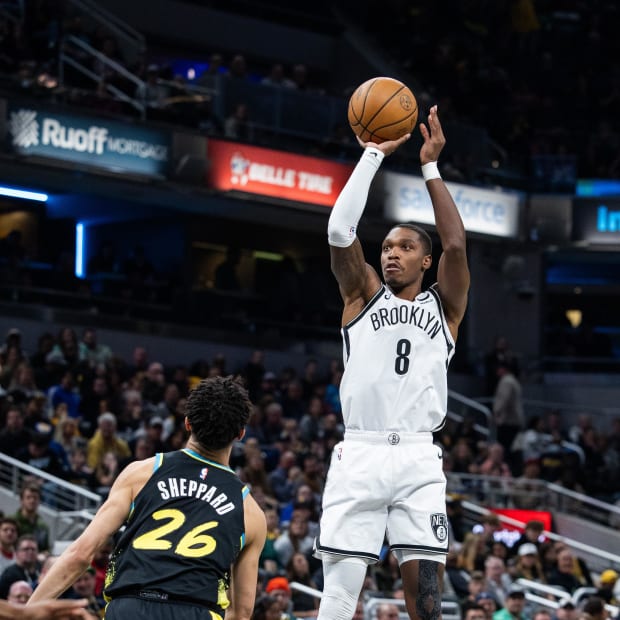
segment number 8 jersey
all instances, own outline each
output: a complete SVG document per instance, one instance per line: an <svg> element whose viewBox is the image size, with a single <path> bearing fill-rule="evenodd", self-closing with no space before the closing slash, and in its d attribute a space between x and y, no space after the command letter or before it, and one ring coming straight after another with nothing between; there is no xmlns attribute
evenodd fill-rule
<svg viewBox="0 0 620 620"><path fill-rule="evenodd" d="M162 592L164 600L193 602L210 608L222 616L229 603L226 594L229 584L230 568L243 546L245 533L243 501L249 491L230 468L205 458L192 450L185 449L156 456L153 474L135 498L123 532L111 558L106 576L104 593L107 601L119 596L139 596L142 591Z"/></svg>
<svg viewBox="0 0 620 620"><path fill-rule="evenodd" d="M435 431L443 427L447 406L447 368L454 351L454 341L449 331L435 284L426 291L419 293L413 301L398 298L383 284L361 313L342 328L344 369L340 390L341 406L347 430L412 432Z"/></svg>

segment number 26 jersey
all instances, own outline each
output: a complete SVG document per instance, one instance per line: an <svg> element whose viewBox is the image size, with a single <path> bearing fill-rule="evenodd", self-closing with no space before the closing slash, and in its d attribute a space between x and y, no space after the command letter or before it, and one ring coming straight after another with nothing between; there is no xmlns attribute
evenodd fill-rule
<svg viewBox="0 0 620 620"><path fill-rule="evenodd" d="M210 460L189 449L156 455L154 471L135 499L123 533L113 553L108 567L104 592L107 599L142 590L152 590L165 593L172 600L185 600L200 603L223 612L229 603L225 593L229 585L230 569L244 544L245 533L244 518L244 500L249 491L230 468Z"/></svg>
<svg viewBox="0 0 620 620"><path fill-rule="evenodd" d="M447 407L447 369L454 352L454 341L449 331L435 284L417 295L413 301L399 299L383 284L361 313L342 328L344 371L340 388L340 395L343 417L347 429L366 431L430 432L438 430L443 426Z"/></svg>

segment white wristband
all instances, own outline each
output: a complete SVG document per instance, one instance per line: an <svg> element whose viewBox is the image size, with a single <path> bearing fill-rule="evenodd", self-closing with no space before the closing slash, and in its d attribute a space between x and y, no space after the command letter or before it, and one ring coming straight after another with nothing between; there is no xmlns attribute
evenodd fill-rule
<svg viewBox="0 0 620 620"><path fill-rule="evenodd" d="M421 171L425 182L435 179L442 179L438 169L437 161L431 161L421 166Z"/></svg>

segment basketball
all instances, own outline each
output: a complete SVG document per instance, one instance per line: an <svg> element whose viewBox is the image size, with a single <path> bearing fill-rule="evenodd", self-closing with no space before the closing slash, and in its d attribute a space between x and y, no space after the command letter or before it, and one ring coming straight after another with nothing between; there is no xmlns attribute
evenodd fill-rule
<svg viewBox="0 0 620 620"><path fill-rule="evenodd" d="M411 90L403 83L395 79L387 77L377 77L366 81L357 88L349 100L348 113L348 120L352 130L363 142L373 142L378 144L386 141L395 140L412 131L416 123L418 115L418 107L417 102Z"/></svg>

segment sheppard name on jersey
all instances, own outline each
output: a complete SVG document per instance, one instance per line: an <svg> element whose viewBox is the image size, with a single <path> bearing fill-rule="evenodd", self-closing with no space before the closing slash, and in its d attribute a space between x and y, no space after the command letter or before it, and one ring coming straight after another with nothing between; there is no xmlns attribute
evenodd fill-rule
<svg viewBox="0 0 620 620"><path fill-rule="evenodd" d="M373 327L374 331L376 331L383 327L399 324L413 324L425 331L433 339L441 330L441 321L437 316L418 306L408 305L403 304L390 308L380 308L378 311L370 313L369 317Z"/></svg>
<svg viewBox="0 0 620 620"><path fill-rule="evenodd" d="M228 501L227 495L223 493L218 493L217 487L184 478L169 478L166 480L159 480L157 484L162 500L179 497L193 497L199 500L207 502L215 509L218 514L223 515L235 508L235 503Z"/></svg>

